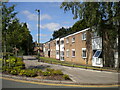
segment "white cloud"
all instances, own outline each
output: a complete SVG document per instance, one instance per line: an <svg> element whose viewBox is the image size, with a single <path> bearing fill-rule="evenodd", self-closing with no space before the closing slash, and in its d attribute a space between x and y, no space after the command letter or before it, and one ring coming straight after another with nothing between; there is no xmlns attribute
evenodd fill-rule
<svg viewBox="0 0 120 90"><path fill-rule="evenodd" d="M38 16L36 12L36 14L32 13L27 10L25 10L21 12L25 15L26 15L29 20L37 20L38 18L37 19ZM51 18L52 17L47 14L43 14L40 16L40 20L51 19Z"/></svg>
<svg viewBox="0 0 120 90"><path fill-rule="evenodd" d="M51 18L52 17L46 14L44 14L40 16L42 17L40 18L41 20L48 19L50 20Z"/></svg>
<svg viewBox="0 0 120 90"><path fill-rule="evenodd" d="M60 28L60 24L56 23L47 23L49 24L41 25L42 30L43 29L49 29L51 31L58 30Z"/></svg>

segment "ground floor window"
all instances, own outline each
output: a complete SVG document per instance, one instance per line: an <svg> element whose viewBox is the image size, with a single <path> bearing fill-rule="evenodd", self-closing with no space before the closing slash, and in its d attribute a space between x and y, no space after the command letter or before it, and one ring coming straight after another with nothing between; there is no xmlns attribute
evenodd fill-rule
<svg viewBox="0 0 120 90"><path fill-rule="evenodd" d="M72 49L72 57L75 57L75 49Z"/></svg>
<svg viewBox="0 0 120 90"><path fill-rule="evenodd" d="M59 50L57 50L56 53L56 55L59 55Z"/></svg>
<svg viewBox="0 0 120 90"><path fill-rule="evenodd" d="M100 58L96 58L96 64L99 65L101 64L101 62Z"/></svg>
<svg viewBox="0 0 120 90"><path fill-rule="evenodd" d="M69 57L69 49L67 49L66 54L67 57Z"/></svg>
<svg viewBox="0 0 120 90"><path fill-rule="evenodd" d="M82 58L87 58L86 52L86 48L82 48Z"/></svg>

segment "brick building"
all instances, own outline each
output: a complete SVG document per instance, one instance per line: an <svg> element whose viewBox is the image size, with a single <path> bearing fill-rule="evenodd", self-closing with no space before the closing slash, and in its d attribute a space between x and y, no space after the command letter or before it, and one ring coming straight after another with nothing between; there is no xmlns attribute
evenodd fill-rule
<svg viewBox="0 0 120 90"><path fill-rule="evenodd" d="M44 56L47 57L59 59L59 60L64 61L72 62L77 64L86 65L86 64L92 66L94 66L103 67L102 54L102 39L95 33L97 32L91 32L89 28L82 30L66 36L61 38L58 38L48 42L44 43L43 49L44 51ZM119 59L116 59L116 63L117 61ZM116 57L116 54L115 55Z"/></svg>

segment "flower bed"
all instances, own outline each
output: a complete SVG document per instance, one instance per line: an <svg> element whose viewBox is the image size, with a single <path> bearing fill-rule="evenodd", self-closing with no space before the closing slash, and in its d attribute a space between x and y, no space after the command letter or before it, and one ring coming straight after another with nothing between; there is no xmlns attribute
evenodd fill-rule
<svg viewBox="0 0 120 90"><path fill-rule="evenodd" d="M27 69L25 68L25 64L22 59L23 58L18 57L20 58L16 57L11 57L5 61L5 64L3 64L2 71L3 73L8 74L16 75L20 76L33 77L42 77L40 78L45 79L60 80L70 80L70 79L68 75L64 74L63 73L61 70L57 70L49 68L46 69L46 71L42 71L41 69L35 68L31 69Z"/></svg>

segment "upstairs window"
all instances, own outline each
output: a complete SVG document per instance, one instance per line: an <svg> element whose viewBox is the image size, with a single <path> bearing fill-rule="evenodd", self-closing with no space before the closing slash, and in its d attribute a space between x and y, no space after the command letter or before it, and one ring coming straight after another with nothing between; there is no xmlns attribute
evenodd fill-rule
<svg viewBox="0 0 120 90"><path fill-rule="evenodd" d="M69 43L69 38L66 38L66 43Z"/></svg>
<svg viewBox="0 0 120 90"><path fill-rule="evenodd" d="M72 40L72 42L75 42L75 37L73 37Z"/></svg>
<svg viewBox="0 0 120 90"><path fill-rule="evenodd" d="M56 42L58 46L59 42L59 41Z"/></svg>
<svg viewBox="0 0 120 90"><path fill-rule="evenodd" d="M62 39L61 44L64 44L64 40L63 41Z"/></svg>
<svg viewBox="0 0 120 90"><path fill-rule="evenodd" d="M85 32L83 33L82 34L82 40L86 40L86 32Z"/></svg>

